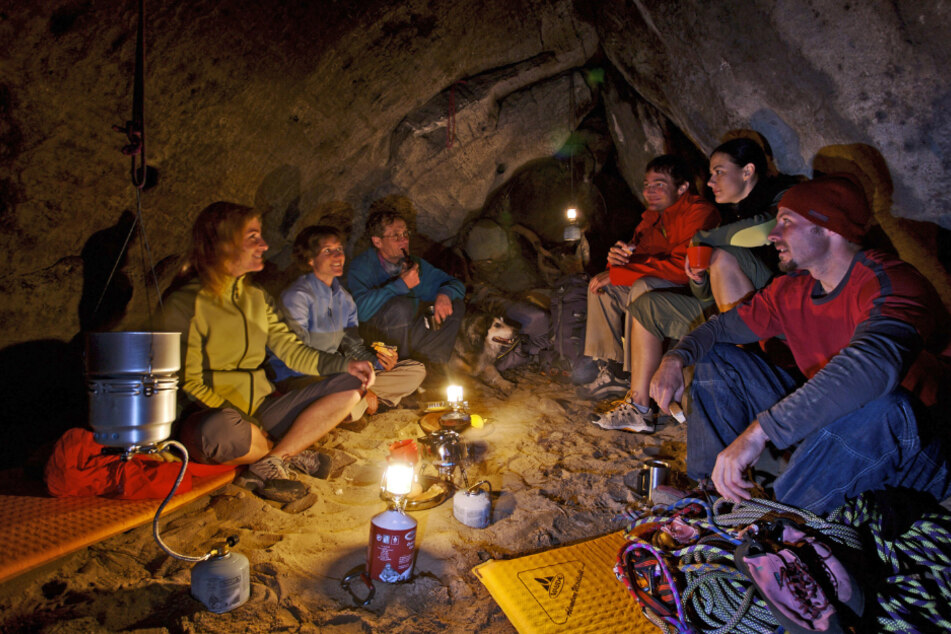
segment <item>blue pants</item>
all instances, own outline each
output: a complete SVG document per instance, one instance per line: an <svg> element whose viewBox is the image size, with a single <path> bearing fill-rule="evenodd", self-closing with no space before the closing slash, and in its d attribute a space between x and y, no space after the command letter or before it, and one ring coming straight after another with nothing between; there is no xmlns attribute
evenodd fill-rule
<svg viewBox="0 0 951 634"><path fill-rule="evenodd" d="M930 492L939 502L951 493L947 464L941 441L933 435L929 417L917 418L907 393L900 389L883 396L815 431L793 448L788 464L773 485L778 501L819 513L830 511L865 491L894 486ZM718 453L733 441L755 418L797 387L796 381L784 371L733 345L717 344L696 366L691 388L692 406L688 418L687 468L689 477L697 479L710 477ZM805 418L812 412L803 412Z"/></svg>

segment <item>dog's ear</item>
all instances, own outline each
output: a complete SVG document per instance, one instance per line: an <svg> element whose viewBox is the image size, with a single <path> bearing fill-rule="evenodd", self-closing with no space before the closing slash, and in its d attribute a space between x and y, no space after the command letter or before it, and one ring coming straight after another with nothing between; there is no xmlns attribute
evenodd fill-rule
<svg viewBox="0 0 951 634"><path fill-rule="evenodd" d="M490 325L490 316L480 313L473 316L473 320L471 326L467 331L468 342L471 350L477 350L482 348Z"/></svg>

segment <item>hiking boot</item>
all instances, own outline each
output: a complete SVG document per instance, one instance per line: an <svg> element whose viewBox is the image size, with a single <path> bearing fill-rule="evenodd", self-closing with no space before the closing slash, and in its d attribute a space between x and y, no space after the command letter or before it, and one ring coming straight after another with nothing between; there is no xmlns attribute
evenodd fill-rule
<svg viewBox="0 0 951 634"><path fill-rule="evenodd" d="M285 464L289 467L310 476L321 479L326 479L332 470L333 458L328 454L312 450L305 450L300 453L285 460Z"/></svg>
<svg viewBox="0 0 951 634"><path fill-rule="evenodd" d="M609 398L623 395L627 393L630 387L629 383L617 378L606 366L603 366L593 381L583 386L583 389L589 397L598 400L604 400Z"/></svg>
<svg viewBox="0 0 951 634"><path fill-rule="evenodd" d="M282 503L293 502L305 496L309 490L303 483L294 481L283 460L277 456L269 455L254 463L236 480L237 484L253 492L263 498Z"/></svg>
<svg viewBox="0 0 951 634"><path fill-rule="evenodd" d="M640 410L638 406L628 399L619 402L613 407L596 418L593 423L606 430L619 430L640 433L653 433L655 429L655 418L653 413L649 411L645 413Z"/></svg>
<svg viewBox="0 0 951 634"><path fill-rule="evenodd" d="M273 455L268 455L248 467L248 473L254 476L263 482L274 479L293 479L285 463L280 457Z"/></svg>

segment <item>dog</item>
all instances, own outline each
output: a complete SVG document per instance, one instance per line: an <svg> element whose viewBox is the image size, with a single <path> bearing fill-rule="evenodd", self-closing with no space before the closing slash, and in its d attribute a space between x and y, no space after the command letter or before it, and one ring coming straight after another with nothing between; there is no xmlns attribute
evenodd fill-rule
<svg viewBox="0 0 951 634"><path fill-rule="evenodd" d="M467 312L455 342L450 362L450 368L458 372L464 372L479 379L488 385L507 394L514 390L515 385L502 377L495 366L496 358L516 344L518 332L516 328L505 322L503 318L480 312Z"/></svg>

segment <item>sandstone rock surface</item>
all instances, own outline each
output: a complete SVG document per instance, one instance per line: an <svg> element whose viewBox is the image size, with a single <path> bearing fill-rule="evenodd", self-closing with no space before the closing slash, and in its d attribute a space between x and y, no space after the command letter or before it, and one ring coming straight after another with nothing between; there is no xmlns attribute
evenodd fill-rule
<svg viewBox="0 0 951 634"><path fill-rule="evenodd" d="M262 208L275 267L288 267L288 242L303 224L321 218L324 210L350 209L357 239L370 203L387 194L405 194L419 210L417 228L428 241L451 245L462 226L524 165L556 155L588 113L601 111L621 175L637 193L645 161L658 152L688 144L701 159L728 129L753 128L768 138L781 171L809 174L824 147L863 145L879 153L891 183L882 214L951 227L951 138L949 8L940 4L873 2L670 2L483 0L467 3L371 0L263 5L248 1L197 0L189 3L146 3L146 103L147 162L157 171L157 183L140 196L147 231L132 232L127 260L118 268L132 289L130 304L99 320L129 328L144 321L157 295L145 287L153 264L163 287L182 261L192 220L207 203L226 198ZM125 213L137 211L137 197L129 182L129 159L118 152L126 139L109 128L130 118L137 8L120 1L37 0L31 3L5 3L0 17L0 247L1 346L49 338L67 340L80 330L79 308L103 294L83 268L109 269L121 243L99 250L102 262L76 264L93 235L111 229L118 237ZM950 295L945 272L927 257L947 235L925 225L900 247ZM595 179L600 165L596 159L579 173Z"/></svg>

